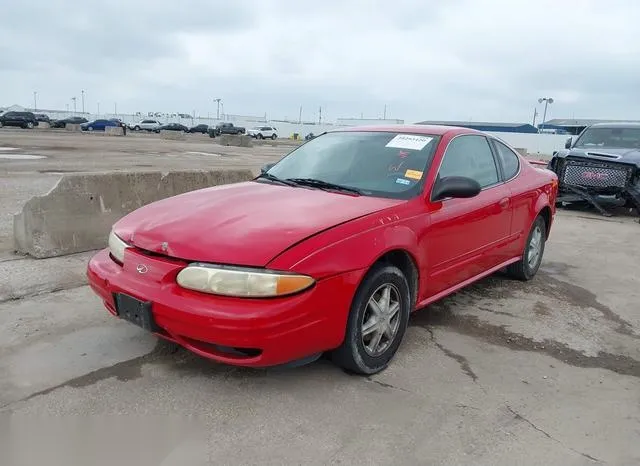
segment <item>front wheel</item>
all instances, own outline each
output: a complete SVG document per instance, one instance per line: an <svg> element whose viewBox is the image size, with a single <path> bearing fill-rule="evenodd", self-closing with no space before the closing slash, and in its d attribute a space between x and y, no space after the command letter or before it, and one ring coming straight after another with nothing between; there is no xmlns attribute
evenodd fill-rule
<svg viewBox="0 0 640 466"><path fill-rule="evenodd" d="M272 140L276 140L277 139L277 135L275 133L273 134L272 134L271 138Z"/></svg>
<svg viewBox="0 0 640 466"><path fill-rule="evenodd" d="M133 129L135 130L133 131L140 131L141 128L139 128L141 127L136 125Z"/></svg>
<svg viewBox="0 0 640 466"><path fill-rule="evenodd" d="M259 133L257 136L257 140L258 139L262 140L263 139L263 135Z"/></svg>
<svg viewBox="0 0 640 466"><path fill-rule="evenodd" d="M386 368L399 347L407 327L411 305L410 292L408 282L402 271L395 266L380 264L371 269L358 289L352 303L347 325L345 338L341 346L333 352L332 358L335 363L348 371L360 374L369 375L379 372Z"/></svg>
<svg viewBox="0 0 640 466"><path fill-rule="evenodd" d="M34 123L32 122L28 122L26 126L27 129L33 129L34 127Z"/></svg>
<svg viewBox="0 0 640 466"><path fill-rule="evenodd" d="M91 131L89 132L94 131L94 127L90 126L89 125L88 130Z"/></svg>
<svg viewBox="0 0 640 466"><path fill-rule="evenodd" d="M529 233L521 258L518 262L512 264L507 267L507 273L518 280L527 281L532 279L536 274L540 267L545 247L546 239L546 223L544 218L539 215L534 222Z"/></svg>

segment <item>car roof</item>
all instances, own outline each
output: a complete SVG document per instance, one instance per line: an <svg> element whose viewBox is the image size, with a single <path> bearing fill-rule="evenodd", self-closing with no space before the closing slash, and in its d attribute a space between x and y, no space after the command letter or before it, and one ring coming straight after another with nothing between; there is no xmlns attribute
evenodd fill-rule
<svg viewBox="0 0 640 466"><path fill-rule="evenodd" d="M437 125L422 125L416 124L412 125L403 124L399 125L375 125L359 126L340 128L329 131L332 132L344 131L353 132L364 131L381 132L404 133L410 133L442 136L446 134L484 134L483 132L467 128L451 126Z"/></svg>
<svg viewBox="0 0 640 466"><path fill-rule="evenodd" d="M614 122L608 123L604 122L602 123L596 123L588 127L591 128L623 128L636 129L640 128L640 123L630 122Z"/></svg>

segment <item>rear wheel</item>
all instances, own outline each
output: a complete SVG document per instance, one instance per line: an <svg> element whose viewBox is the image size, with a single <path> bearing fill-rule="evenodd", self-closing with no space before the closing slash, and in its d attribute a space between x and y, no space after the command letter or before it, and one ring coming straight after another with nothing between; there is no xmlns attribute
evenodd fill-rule
<svg viewBox="0 0 640 466"><path fill-rule="evenodd" d="M358 289L351 306L344 343L332 353L333 362L351 372L368 375L376 373L385 369L394 356L406 331L410 310L410 294L408 282L401 270L394 266L380 264L371 269Z"/></svg>
<svg viewBox="0 0 640 466"><path fill-rule="evenodd" d="M33 122L29 122L26 124L26 128L31 129L35 128L34 127L34 123Z"/></svg>
<svg viewBox="0 0 640 466"><path fill-rule="evenodd" d="M275 133L273 134L272 134L271 138L272 140L276 140L277 139L277 135Z"/></svg>
<svg viewBox="0 0 640 466"><path fill-rule="evenodd" d="M529 233L522 255L521 259L517 262L507 267L507 273L518 280L527 281L532 279L536 274L540 266L545 248L546 236L546 222L542 216L538 216L534 222Z"/></svg>

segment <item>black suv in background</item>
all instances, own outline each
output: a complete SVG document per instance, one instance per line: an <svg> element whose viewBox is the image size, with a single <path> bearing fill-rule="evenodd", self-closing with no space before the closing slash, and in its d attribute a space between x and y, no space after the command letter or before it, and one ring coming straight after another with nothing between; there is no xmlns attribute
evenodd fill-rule
<svg viewBox="0 0 640 466"><path fill-rule="evenodd" d="M9 111L0 115L0 127L7 126L15 126L30 129L34 127L38 124L37 120L34 114L30 112Z"/></svg>

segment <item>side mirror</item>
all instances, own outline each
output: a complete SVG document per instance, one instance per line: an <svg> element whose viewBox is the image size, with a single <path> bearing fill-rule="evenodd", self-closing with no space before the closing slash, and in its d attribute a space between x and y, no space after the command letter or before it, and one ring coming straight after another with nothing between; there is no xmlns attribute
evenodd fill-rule
<svg viewBox="0 0 640 466"><path fill-rule="evenodd" d="M572 137L570 137L566 140L565 144L565 148L567 149L571 149L572 143Z"/></svg>
<svg viewBox="0 0 640 466"><path fill-rule="evenodd" d="M437 181L432 194L432 200L435 201L441 200L447 198L469 198L474 197L480 193L481 187L478 182L470 178L464 177L453 176L441 178Z"/></svg>
<svg viewBox="0 0 640 466"><path fill-rule="evenodd" d="M271 163L264 165L261 169L261 173L263 174L265 173L272 168L275 164L276 163Z"/></svg>

